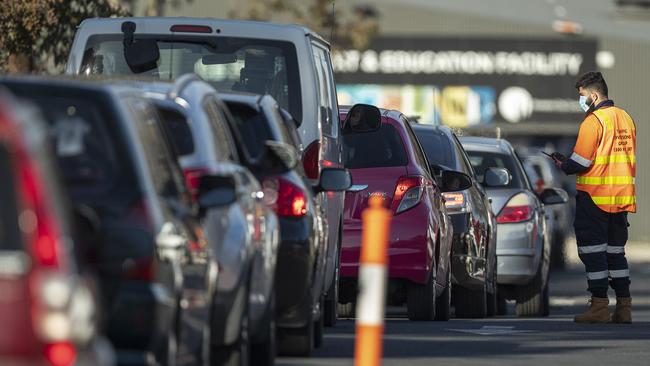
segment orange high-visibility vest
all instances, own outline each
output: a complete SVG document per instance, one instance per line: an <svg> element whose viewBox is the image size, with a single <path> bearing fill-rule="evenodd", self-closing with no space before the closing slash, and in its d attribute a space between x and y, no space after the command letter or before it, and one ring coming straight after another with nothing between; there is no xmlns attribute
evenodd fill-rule
<svg viewBox="0 0 650 366"><path fill-rule="evenodd" d="M596 205L603 210L610 213L621 212L636 212L635 175L636 128L632 119L623 109L612 106L598 109L592 112L597 119L601 127L601 131L597 145L591 148L584 146L578 146L580 139L576 145L576 151L592 151L592 155L588 157L577 155L583 158L583 165L589 166L588 170L577 175L576 188L589 194Z"/></svg>

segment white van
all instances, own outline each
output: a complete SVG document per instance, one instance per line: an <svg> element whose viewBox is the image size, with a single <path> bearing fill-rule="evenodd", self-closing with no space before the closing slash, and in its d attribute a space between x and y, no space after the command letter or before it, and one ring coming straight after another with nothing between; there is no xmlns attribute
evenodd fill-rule
<svg viewBox="0 0 650 366"><path fill-rule="evenodd" d="M342 167L340 127L335 85L330 59L330 46L324 39L308 29L300 26L248 21L201 18L123 18L89 19L82 22L76 34L66 70L67 74L138 75L168 80L189 73L196 73L221 91L241 91L259 94L269 94L298 121L305 173L316 184L322 167ZM324 313L326 325L333 325L336 320L338 267L342 227L343 193L320 193L318 199L328 223L327 267L323 281L323 293L326 297Z"/></svg>

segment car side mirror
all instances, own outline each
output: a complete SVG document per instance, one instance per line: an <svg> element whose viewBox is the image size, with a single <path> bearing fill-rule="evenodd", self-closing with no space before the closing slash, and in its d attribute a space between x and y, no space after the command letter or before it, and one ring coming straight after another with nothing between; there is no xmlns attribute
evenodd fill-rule
<svg viewBox="0 0 650 366"><path fill-rule="evenodd" d="M540 193L539 197L543 204L548 205L563 204L568 202L568 193L562 189L558 188L546 188Z"/></svg>
<svg viewBox="0 0 650 366"><path fill-rule="evenodd" d="M441 175L441 190L444 192L460 191L468 189L472 186L472 180L470 176L461 172L454 171L448 170L444 170Z"/></svg>
<svg viewBox="0 0 650 366"><path fill-rule="evenodd" d="M352 178L350 173L347 169L341 168L325 168L321 171L318 185L314 187L314 193L317 194L321 192L338 192L345 191L352 186Z"/></svg>
<svg viewBox="0 0 650 366"><path fill-rule="evenodd" d="M504 168L499 168L494 167L486 169L484 175L484 179L483 183L488 187L503 187L507 186L510 182L512 178L510 172Z"/></svg>
<svg viewBox="0 0 650 366"><path fill-rule="evenodd" d="M204 210L212 208L221 207L231 204L236 201L237 197L236 188L234 178L225 176L208 175L204 175L199 178L198 199L199 209Z"/></svg>
<svg viewBox="0 0 650 366"><path fill-rule="evenodd" d="M346 116L345 120L343 121L341 130L343 135L346 135L360 133L365 133L377 131L381 126L381 111L376 106L365 104L356 104L351 107Z"/></svg>

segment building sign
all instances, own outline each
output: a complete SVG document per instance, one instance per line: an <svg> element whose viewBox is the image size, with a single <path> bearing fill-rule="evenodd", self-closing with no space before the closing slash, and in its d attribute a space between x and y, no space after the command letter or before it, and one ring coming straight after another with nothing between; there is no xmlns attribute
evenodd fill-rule
<svg viewBox="0 0 650 366"><path fill-rule="evenodd" d="M577 101L577 94L573 86L577 77L584 72L595 69L596 41L580 39L545 39L527 40L523 39L407 38L377 38L366 51L345 50L334 53L332 57L340 103L345 104L360 102L372 103L383 107L399 109L408 115L418 115L423 122L442 123L457 127L463 127L494 122L579 122L581 115Z"/></svg>

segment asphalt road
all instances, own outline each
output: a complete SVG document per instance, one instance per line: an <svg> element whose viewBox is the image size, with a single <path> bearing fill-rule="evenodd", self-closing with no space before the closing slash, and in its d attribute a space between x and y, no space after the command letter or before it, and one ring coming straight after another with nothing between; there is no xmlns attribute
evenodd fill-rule
<svg viewBox="0 0 650 366"><path fill-rule="evenodd" d="M513 315L479 320L452 319L448 322L411 322L406 319L404 309L392 308L388 311L384 341L384 365L497 365L501 366L508 365L608 365L621 366L650 365L650 263L637 263L632 265L633 325L579 325L572 322L572 315L586 309L587 294L585 277L579 266L573 266L570 270L552 273L551 286L551 317L520 319ZM350 320L338 321L337 327L327 329L324 346L316 351L313 357L308 359L290 358L279 358L277 365L349 365L353 364L354 344L354 322ZM514 304L509 304L509 314L514 314Z"/></svg>

